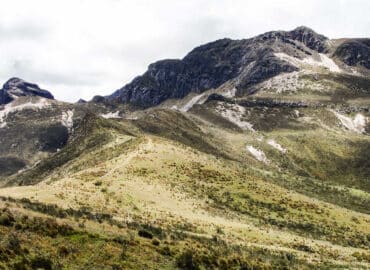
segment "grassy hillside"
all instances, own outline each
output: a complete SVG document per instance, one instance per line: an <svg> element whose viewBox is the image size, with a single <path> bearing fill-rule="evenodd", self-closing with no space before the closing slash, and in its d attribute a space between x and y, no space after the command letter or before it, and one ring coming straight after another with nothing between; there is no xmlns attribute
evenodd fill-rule
<svg viewBox="0 0 370 270"><path fill-rule="evenodd" d="M102 220L96 221L94 216L85 213L81 216L82 211L68 211L62 210L52 205L33 204L24 200L16 204L10 201L1 209L0 224L0 234L2 238L0 246L1 267L5 269L125 269L172 269L176 268L183 269L231 269L274 269L278 268L309 269L314 266L297 258L293 252L279 250L267 250L262 247L245 247L229 244L219 239L216 235L211 238L200 235L191 235L179 231L165 230L136 223L123 223L112 220L107 217ZM97 234L91 232L96 226L105 228L104 233ZM327 263L321 269L327 269L333 264ZM28 208L33 208L35 211L24 211ZM54 215L64 216L62 218ZM363 256L360 252L358 256Z"/></svg>
<svg viewBox="0 0 370 270"><path fill-rule="evenodd" d="M91 116L86 125L70 144L48 161L54 170L46 169L44 163L22 174L22 180L34 175L33 185L0 188L5 216L13 215L11 224L3 224L0 232L6 239L15 234L22 248L7 256L3 265L11 268L19 262L32 269L35 260L52 265L52 269L84 269L88 268L117 269L297 269L368 268L369 262L370 220L367 207L369 200L367 173L367 152L365 146L369 144L368 136L345 131L330 114L315 112L324 122L319 125L313 122L310 131L292 111L288 113L284 125L278 124L273 129L258 127L254 132L241 129L234 123L220 126L199 114L186 115L166 110L153 110L140 120L106 120ZM32 218L23 221L22 215L51 219L52 236L37 228L40 222ZM261 162L246 149L249 144L264 152L268 162ZM272 139L287 151L283 152L268 144ZM299 113L314 117L313 112L308 109ZM63 155L74 157L67 160L62 159ZM294 123L300 127L293 130ZM60 224L69 224L66 229Z"/></svg>

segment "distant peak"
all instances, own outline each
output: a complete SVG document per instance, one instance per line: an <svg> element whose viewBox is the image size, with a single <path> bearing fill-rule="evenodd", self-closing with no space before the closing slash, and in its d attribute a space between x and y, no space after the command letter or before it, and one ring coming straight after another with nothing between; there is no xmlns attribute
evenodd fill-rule
<svg viewBox="0 0 370 270"><path fill-rule="evenodd" d="M293 31L299 31L312 32L316 33L313 29L306 26L300 26L296 27Z"/></svg>
<svg viewBox="0 0 370 270"><path fill-rule="evenodd" d="M319 34L310 28L305 26L300 26L289 32L288 33L289 38L299 41L303 43L308 47L313 50L320 52L325 52L327 49L326 45L326 41L328 38L323 35Z"/></svg>
<svg viewBox="0 0 370 270"><path fill-rule="evenodd" d="M4 87L5 88L9 88L14 87L20 84L25 83L26 83L25 81L17 77L13 77L9 79L5 82Z"/></svg>
<svg viewBox="0 0 370 270"><path fill-rule="evenodd" d="M306 26L299 26L288 33L295 34L293 33L308 36L312 36L317 38L320 39L324 40L329 39L323 35L320 34L313 30L313 29Z"/></svg>
<svg viewBox="0 0 370 270"><path fill-rule="evenodd" d="M12 77L4 83L3 87L0 91L0 104L3 104L8 103L17 98L21 96L37 96L50 99L54 99L53 95L48 91L46 90L41 89L37 84L27 82L24 80L17 77Z"/></svg>
<svg viewBox="0 0 370 270"><path fill-rule="evenodd" d="M87 103L87 101L83 99L80 98L80 99L76 102L80 104Z"/></svg>
<svg viewBox="0 0 370 270"><path fill-rule="evenodd" d="M7 80L9 81L6 82L12 82L21 81L25 81L20 78L16 77L13 77Z"/></svg>

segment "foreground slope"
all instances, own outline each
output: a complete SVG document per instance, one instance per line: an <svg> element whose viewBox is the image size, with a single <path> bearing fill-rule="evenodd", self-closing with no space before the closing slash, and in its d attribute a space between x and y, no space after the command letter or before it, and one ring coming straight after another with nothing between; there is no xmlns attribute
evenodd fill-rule
<svg viewBox="0 0 370 270"><path fill-rule="evenodd" d="M153 260L153 256L159 256L159 260L170 268L180 264L182 253L188 252L185 243L199 246L200 250L207 247L207 243L227 249L225 260L229 265L240 266L244 260L247 265L278 267L287 266L300 269L311 264L322 267L336 265L366 267L366 256L369 244L368 233L369 216L364 213L369 200L366 189L351 189L347 191L334 180L324 183L313 176L299 176L295 168L282 170L280 160L283 154L270 145L270 152L266 151L269 166L258 160L245 148L245 142L261 149L267 149L267 145L255 145L255 133L238 132L225 128L217 128L218 134L222 131L223 139L236 144L221 144L221 140L212 134L214 128L171 110L151 110L150 115L155 119L166 119L168 131L158 123L159 130L142 131L141 125L148 118L120 121L94 118L91 133L110 134L108 139L46 174L39 174L36 185L4 188L0 190L0 195L14 207L25 207L27 213L42 212L69 220L78 210L78 223L86 224L83 231L99 233L114 238L120 236L129 237L146 228L159 239L160 244L174 249L173 254L162 257L156 245L149 248L147 260ZM212 267L220 267L221 259L211 259L205 264L203 256L217 256L214 250L203 254L188 254L197 264ZM175 123L171 124L170 119L186 122L186 132L203 135L195 136L191 142L177 140L183 136ZM261 251L272 259L260 264L248 254ZM267 132L265 140L269 137L282 143L283 133ZM211 145L225 157L205 152L203 146ZM118 265L127 265L136 257L132 255L125 259L117 259ZM352 203L337 206L336 199L348 197ZM293 156L294 145L283 144ZM242 261L232 262L235 253L242 257ZM327 190L333 190L331 194L335 199L322 195ZM237 144L241 144L245 150L238 154L233 147L240 150ZM127 244L127 250L134 250L137 244ZM55 157L71 149L64 148ZM142 245L140 236L133 236ZM233 251L237 244L239 252ZM19 179L28 179L20 174ZM178 233L183 234L178 241ZM309 189L315 187L316 193ZM25 171L26 176L33 175ZM10 193L12 199L7 199Z"/></svg>

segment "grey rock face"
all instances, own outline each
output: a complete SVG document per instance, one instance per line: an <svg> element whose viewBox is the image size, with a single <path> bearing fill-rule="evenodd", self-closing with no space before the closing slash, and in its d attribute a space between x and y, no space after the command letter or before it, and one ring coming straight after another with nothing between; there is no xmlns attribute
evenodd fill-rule
<svg viewBox="0 0 370 270"><path fill-rule="evenodd" d="M30 83L18 78L10 78L3 86L3 87L0 91L0 105L2 104L6 104L10 102L16 98L22 96L37 96L46 98L50 99L54 99L53 95L48 91L46 90L40 89L38 85L36 84Z"/></svg>
<svg viewBox="0 0 370 270"><path fill-rule="evenodd" d="M217 87L226 81L237 76L245 60L242 59L243 50L238 41L224 39L198 47L191 52L182 60L165 60L159 61L150 65L146 73L136 78L130 83L112 95L112 98L117 98L124 103L128 102L138 106L147 107L156 105L169 98L181 98L187 95L190 91L201 92L206 89Z"/></svg>
<svg viewBox="0 0 370 270"><path fill-rule="evenodd" d="M358 65L370 69L370 39L351 39L353 40L348 40L344 42L340 45L338 47L334 53L334 55L341 59L343 62L350 66L354 66Z"/></svg>
<svg viewBox="0 0 370 270"><path fill-rule="evenodd" d="M295 66L281 60L274 55L275 52L286 51L293 52L297 55L303 53L312 55L312 51L323 52L327 51L326 42L327 38L306 27L300 27L289 32L281 31L269 32L251 39L237 40L223 39L200 46L194 49L180 61L176 59L159 61L151 64L145 73L112 94L106 99L142 107L148 107L157 105L169 98L182 98L190 92L200 93L211 88L215 88L232 79L237 79L236 87L240 93L248 92L249 87L284 72L290 72L298 70Z"/></svg>
<svg viewBox="0 0 370 270"><path fill-rule="evenodd" d="M328 48L327 49L326 41L328 38L322 35L318 34L311 29L303 26L301 26L292 31L287 33L287 37L293 40L295 40L301 42L309 48L320 53L325 52L326 52Z"/></svg>

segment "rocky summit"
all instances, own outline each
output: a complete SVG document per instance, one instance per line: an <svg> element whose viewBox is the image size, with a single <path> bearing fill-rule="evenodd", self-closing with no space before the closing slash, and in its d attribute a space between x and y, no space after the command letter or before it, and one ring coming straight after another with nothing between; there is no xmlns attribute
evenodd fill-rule
<svg viewBox="0 0 370 270"><path fill-rule="evenodd" d="M40 89L38 85L36 84L30 83L18 78L11 78L4 84L2 89L0 89L0 105L9 103L15 99L22 96L37 96L49 99L54 99L53 95L48 91L46 90Z"/></svg>
<svg viewBox="0 0 370 270"><path fill-rule="evenodd" d="M157 105L168 99L175 98L182 98L191 92L200 93L208 89L219 87L227 81L234 80L237 94L249 92L253 86L263 81L285 72L292 72L298 70L297 66L281 58L276 54L285 54L300 59L320 53L334 56L350 66L359 65L369 69L369 40L351 40L343 41L340 45L333 46L331 41L327 38L306 27L299 27L291 31L272 31L253 38L241 40L222 39L198 47L193 50L181 60L174 59L158 61L150 65L145 73L112 94L107 99L142 107L149 107ZM350 41L352 46L347 46Z"/></svg>
<svg viewBox="0 0 370 270"><path fill-rule="evenodd" d="M220 39L195 48L182 59L163 60L151 64L146 72L109 96L96 96L90 101L81 100L71 103L54 100L50 92L15 77L4 83L0 98L0 269L222 269L370 269L370 102L369 39L330 39L306 27L299 27L291 31L273 31L243 40Z"/></svg>

